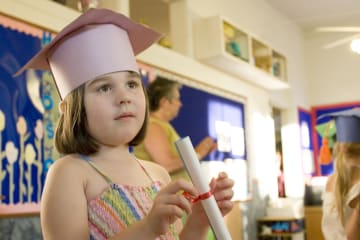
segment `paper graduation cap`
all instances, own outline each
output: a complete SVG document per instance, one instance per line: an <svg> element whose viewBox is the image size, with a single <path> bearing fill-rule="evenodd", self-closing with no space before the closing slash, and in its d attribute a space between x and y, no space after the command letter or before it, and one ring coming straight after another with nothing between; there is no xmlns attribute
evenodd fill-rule
<svg viewBox="0 0 360 240"><path fill-rule="evenodd" d="M336 132L336 142L356 143L360 143L360 108L355 108L347 110L321 115L319 118L320 119L324 117L329 117L335 120ZM331 154L329 148L328 137L332 135L323 135L323 143L320 150L320 164L329 164L331 161ZM326 124L332 124L330 122Z"/></svg>
<svg viewBox="0 0 360 240"><path fill-rule="evenodd" d="M160 38L160 34L140 24L134 22L125 16L107 9L90 9L68 25L46 46L41 50L25 65L14 75L18 75L28 68L47 70L51 70L55 80L61 98L64 99L70 92L84 83L97 77L108 73L120 71L130 71L139 72L136 62L135 56L147 48Z"/></svg>

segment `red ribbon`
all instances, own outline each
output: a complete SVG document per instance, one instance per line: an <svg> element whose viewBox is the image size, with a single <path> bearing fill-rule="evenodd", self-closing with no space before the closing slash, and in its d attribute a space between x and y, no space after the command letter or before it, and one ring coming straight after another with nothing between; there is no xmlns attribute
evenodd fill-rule
<svg viewBox="0 0 360 240"><path fill-rule="evenodd" d="M212 196L212 192L211 190L207 192L199 195L198 196L194 196L187 192L183 192L183 196L192 203L195 203L199 201L200 200L204 200L210 198Z"/></svg>

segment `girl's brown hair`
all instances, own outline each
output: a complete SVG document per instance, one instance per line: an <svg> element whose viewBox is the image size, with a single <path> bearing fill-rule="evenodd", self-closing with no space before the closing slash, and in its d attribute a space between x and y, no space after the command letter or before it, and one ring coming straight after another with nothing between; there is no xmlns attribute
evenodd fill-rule
<svg viewBox="0 0 360 240"><path fill-rule="evenodd" d="M71 154L76 153L84 155L89 155L95 153L99 150L99 143L89 134L88 130L87 119L84 102L85 85L84 84L71 92L65 99L64 104L64 111L61 115L55 133L55 146L59 153L66 154ZM130 146L135 146L141 143L145 136L147 127L148 117L148 107L146 104L146 112L144 122L141 128L135 137L127 144ZM146 100L147 100L146 93L142 85Z"/></svg>

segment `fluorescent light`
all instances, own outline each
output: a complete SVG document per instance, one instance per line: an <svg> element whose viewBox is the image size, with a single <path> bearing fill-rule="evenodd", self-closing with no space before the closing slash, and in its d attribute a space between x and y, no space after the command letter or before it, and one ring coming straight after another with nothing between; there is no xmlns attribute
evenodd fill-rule
<svg viewBox="0 0 360 240"><path fill-rule="evenodd" d="M354 39L353 41L352 39L351 46L351 50L359 54L360 54L360 39Z"/></svg>

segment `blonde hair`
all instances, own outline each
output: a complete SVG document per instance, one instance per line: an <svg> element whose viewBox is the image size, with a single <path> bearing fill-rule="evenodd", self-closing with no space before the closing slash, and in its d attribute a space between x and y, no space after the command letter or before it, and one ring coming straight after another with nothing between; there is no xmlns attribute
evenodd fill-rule
<svg viewBox="0 0 360 240"><path fill-rule="evenodd" d="M359 159L360 164L360 143L343 143L337 142L334 146L335 169L334 173L335 177L334 196L335 194L335 204L334 206L340 218L342 224L344 227L345 219L344 207L345 205L345 199L350 189L352 182L352 169L349 163L349 159Z"/></svg>

